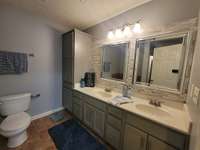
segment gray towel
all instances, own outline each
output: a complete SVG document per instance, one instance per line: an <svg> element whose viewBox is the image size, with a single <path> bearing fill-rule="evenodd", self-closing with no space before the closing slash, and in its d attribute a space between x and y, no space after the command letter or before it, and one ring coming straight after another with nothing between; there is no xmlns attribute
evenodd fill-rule
<svg viewBox="0 0 200 150"><path fill-rule="evenodd" d="M28 61L27 54L21 53L12 52L0 51L0 74L19 74L23 73L28 72Z"/></svg>

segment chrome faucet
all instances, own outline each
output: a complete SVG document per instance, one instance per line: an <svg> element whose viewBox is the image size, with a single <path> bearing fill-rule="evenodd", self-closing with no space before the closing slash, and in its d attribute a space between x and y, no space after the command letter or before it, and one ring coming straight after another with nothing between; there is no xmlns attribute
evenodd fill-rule
<svg viewBox="0 0 200 150"><path fill-rule="evenodd" d="M126 97L130 98L131 96L132 91L130 90L132 90L132 86L127 84L123 84L122 94L125 98Z"/></svg>
<svg viewBox="0 0 200 150"><path fill-rule="evenodd" d="M163 102L156 100L150 100L149 103L151 105L153 105L157 107L161 107L161 103L163 103Z"/></svg>

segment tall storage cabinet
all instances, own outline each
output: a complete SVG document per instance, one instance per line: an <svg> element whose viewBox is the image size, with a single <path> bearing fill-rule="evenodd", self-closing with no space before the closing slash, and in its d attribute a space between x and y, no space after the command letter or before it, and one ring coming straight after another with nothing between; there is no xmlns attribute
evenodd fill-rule
<svg viewBox="0 0 200 150"><path fill-rule="evenodd" d="M84 76L84 73L88 71L92 68L91 64L92 60L92 39L90 35L76 29L74 29L62 35L62 63L63 93L63 107L72 112L73 105L72 100L72 91L76 83L79 83L80 79Z"/></svg>

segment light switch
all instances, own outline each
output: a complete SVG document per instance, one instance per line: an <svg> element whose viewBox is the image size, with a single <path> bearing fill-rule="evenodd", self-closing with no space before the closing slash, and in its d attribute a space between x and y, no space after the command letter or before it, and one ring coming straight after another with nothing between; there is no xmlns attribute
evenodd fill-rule
<svg viewBox="0 0 200 150"><path fill-rule="evenodd" d="M199 94L200 90L199 88L195 86L193 91L193 95L192 98L195 105L198 105L199 98Z"/></svg>

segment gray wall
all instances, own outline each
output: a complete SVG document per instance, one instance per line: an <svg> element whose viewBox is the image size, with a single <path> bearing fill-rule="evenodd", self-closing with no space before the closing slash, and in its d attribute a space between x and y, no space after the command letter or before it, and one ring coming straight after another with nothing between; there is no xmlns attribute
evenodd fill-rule
<svg viewBox="0 0 200 150"><path fill-rule="evenodd" d="M128 23L134 23L140 19L142 19L141 22L143 28L145 33L146 32L152 29L156 30L156 28L161 26L180 21L189 19L190 18L197 17L198 11L199 6L200 8L200 1L198 0L153 0L153 1L143 5L136 8L134 8L118 16L112 18L106 21L94 26L87 29L86 32L87 32L91 34L96 38L98 39L102 39L106 37L109 30L115 29L124 25Z"/></svg>
<svg viewBox="0 0 200 150"><path fill-rule="evenodd" d="M28 53L34 53L35 57L29 57L29 72L21 75L0 75L0 96L16 93L30 92L33 94L41 93L41 97L32 100L30 112L33 115L39 114L62 106L61 87L61 38L60 33L46 25L45 21L37 17L30 15L26 13L7 6L2 6L0 9L0 50L21 52Z"/></svg>
<svg viewBox="0 0 200 150"><path fill-rule="evenodd" d="M190 94L188 94L188 104L191 116L191 118L193 122L193 126L192 133L191 137L190 150L199 150L200 148L200 99L198 106L194 104L191 97L190 98ZM199 18L198 33L195 50L194 57L193 65L192 69L191 78L190 82L189 89L191 89L191 85L193 84L199 88L200 88L200 69L199 71L200 63L200 11L199 14Z"/></svg>

